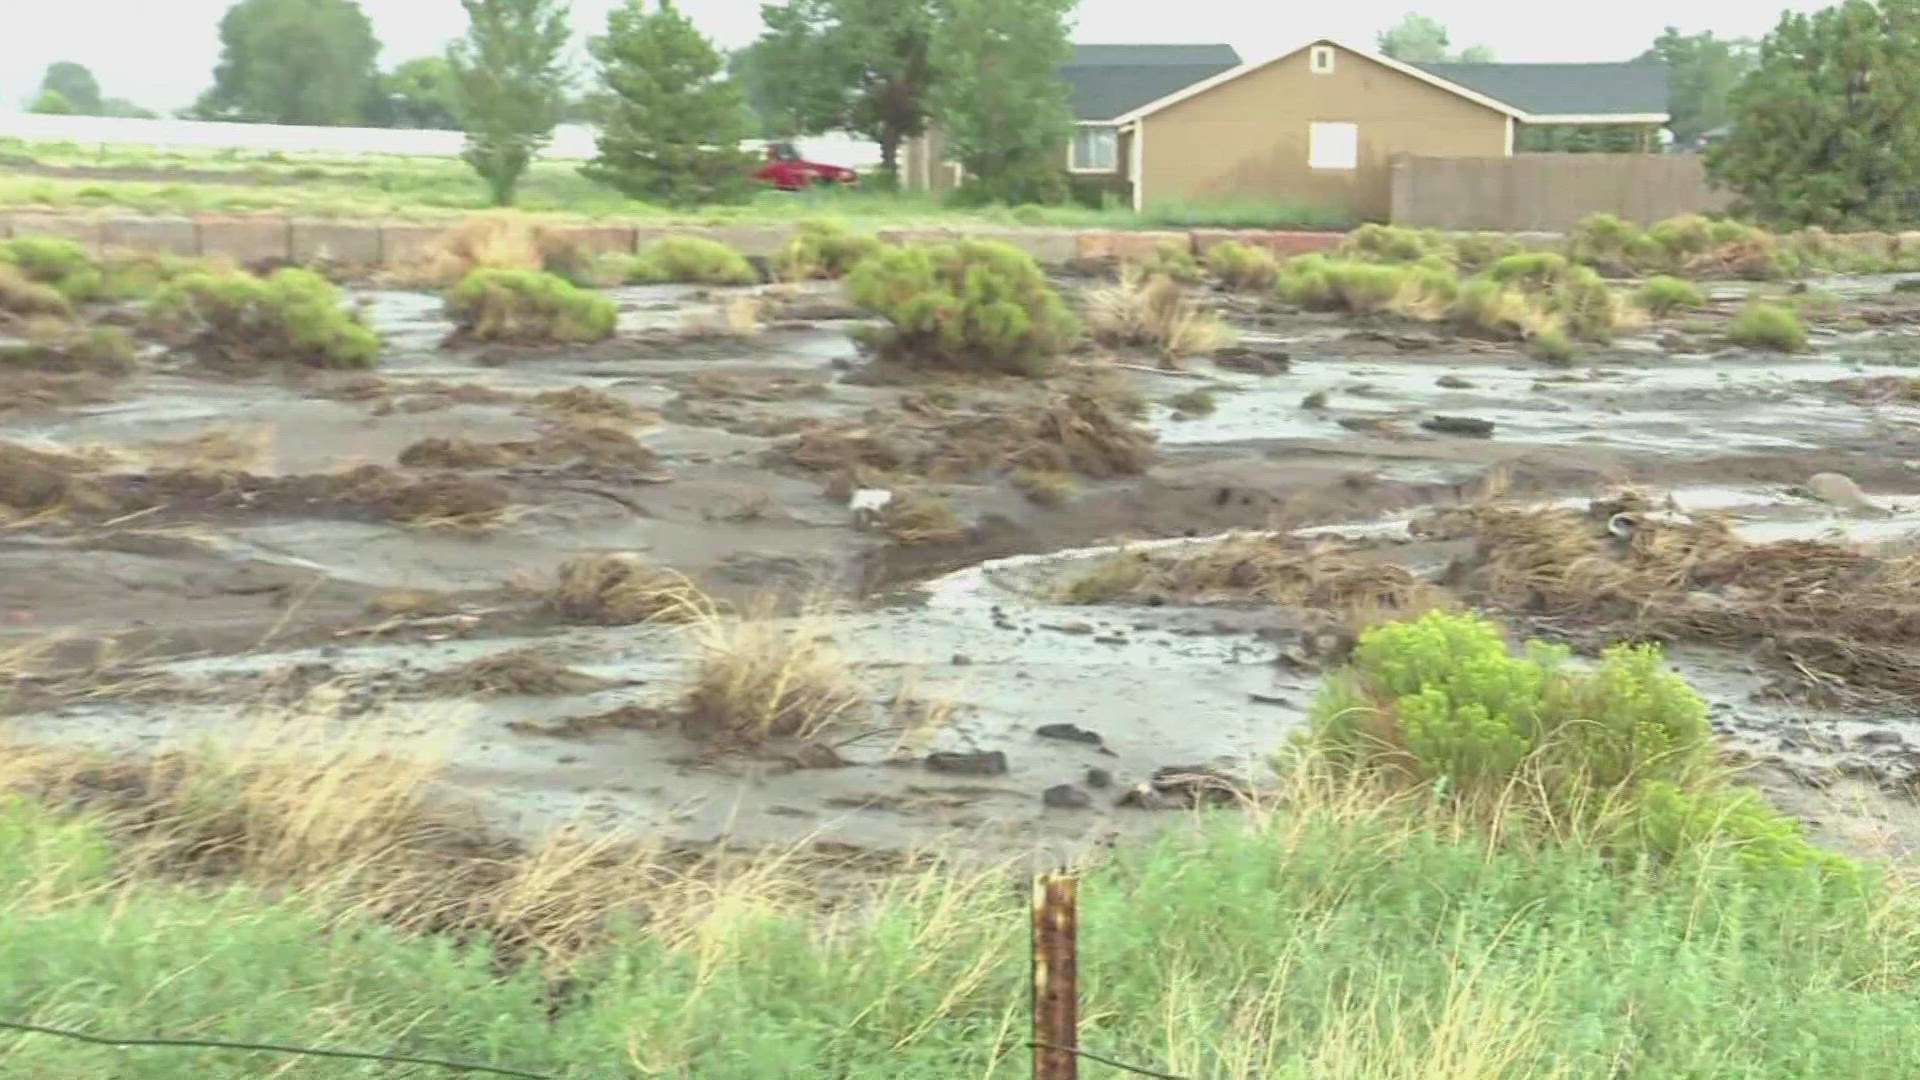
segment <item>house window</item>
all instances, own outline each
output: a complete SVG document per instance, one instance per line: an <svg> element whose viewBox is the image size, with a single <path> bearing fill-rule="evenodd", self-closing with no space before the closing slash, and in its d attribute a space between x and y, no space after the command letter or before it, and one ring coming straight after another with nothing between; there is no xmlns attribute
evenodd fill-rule
<svg viewBox="0 0 1920 1080"><path fill-rule="evenodd" d="M1335 50L1333 46L1322 45L1312 47L1310 51L1310 71L1315 74L1332 74L1335 69Z"/></svg>
<svg viewBox="0 0 1920 1080"><path fill-rule="evenodd" d="M1069 167L1073 172L1096 172L1109 173L1117 170L1117 131L1114 127L1083 126L1077 129L1071 148Z"/></svg>
<svg viewBox="0 0 1920 1080"><path fill-rule="evenodd" d="M1340 122L1310 123L1309 166L1313 169L1342 170L1358 169L1358 130L1356 124Z"/></svg>

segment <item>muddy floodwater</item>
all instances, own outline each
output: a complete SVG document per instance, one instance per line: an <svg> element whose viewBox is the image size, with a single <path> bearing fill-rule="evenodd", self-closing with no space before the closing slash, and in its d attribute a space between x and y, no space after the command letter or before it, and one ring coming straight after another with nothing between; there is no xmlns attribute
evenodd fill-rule
<svg viewBox="0 0 1920 1080"><path fill-rule="evenodd" d="M1153 795L1155 773L1212 774L1257 783L1270 754L1304 723L1325 667L1307 647L1309 614L1268 602L1068 604L1062 586L1115 551L1197 544L1238 529L1367 540L1416 573L1440 575L1465 549L1422 533L1425 514L1479 500L1578 507L1630 484L1670 517L1722 519L1753 542L1821 538L1903 553L1920 533L1920 396L1904 389L1920 360L1920 299L1885 280L1837 283L1848 305L1877 315L1816 328L1813 351L1788 358L1728 348L1710 334L1659 325L1556 368L1494 343L1289 311L1244 321L1238 356L1155 372L1152 358L1077 357L1142 394L1158 449L1144 473L1083 476L1070 498L1036 502L999 469L949 469L924 478L955 510L959 529L910 542L858 519L844 487L792 448L821 430L854 439L894 417L958 412L968 390L906 377L876 378L833 285L812 286L750 338L685 333L688 319L726 304L728 292L671 287L620 290L621 336L585 349L450 348L437 296L391 290L357 293L386 344L374 373L216 375L184 359L156 356L95 401L0 411L0 441L86 461L102 490L156 492L125 513L19 515L0 531L0 626L19 677L4 720L13 738L147 755L194 740L244 739L298 712L336 738L435 755L499 827L528 836L581 820L671 842L804 840L896 850L937 841L992 851L1078 847L1153 826L1180 799ZM808 746L724 747L669 723L620 721L672 712L702 647L697 628L669 622L583 626L541 601L543 581L581 552L632 552L741 608L778 596L777 620L802 620L844 656L870 699L853 722ZM1710 700L1715 730L1770 794L1836 844L1903 851L1920 837L1908 794L1920 754L1920 704L1799 694L1763 654L1706 642L1675 642L1670 658ZM455 474L505 502L482 526L375 513L373 500L308 481L371 467L407 483ZM577 388L596 392L585 407L645 448L618 460L546 451ZM492 657L540 654L579 677L533 691L469 688L443 676ZM513 447L497 460L451 468L415 449L433 442ZM1869 505L1822 501L1807 482L1829 472L1855 481ZM241 479L182 487L164 476L187 468ZM1172 401L1199 388L1213 399L1203 416ZM1514 626L1552 636L1551 619Z"/></svg>

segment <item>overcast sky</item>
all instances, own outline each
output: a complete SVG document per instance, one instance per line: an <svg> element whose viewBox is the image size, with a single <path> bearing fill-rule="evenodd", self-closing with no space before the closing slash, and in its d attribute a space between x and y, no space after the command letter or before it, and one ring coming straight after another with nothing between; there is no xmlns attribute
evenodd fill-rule
<svg viewBox="0 0 1920 1080"><path fill-rule="evenodd" d="M0 8L18 6L32 14L0 15L0 107L17 107L31 94L48 62L71 59L93 68L108 96L125 96L151 108L169 109L190 103L209 82L218 51L217 22L232 0L0 0ZM1666 24L1728 36L1760 35L1772 27L1783 5L1809 11L1826 5L1820 0L1623 0L1594 4L1552 5L1516 0L1419 0L1416 9L1449 25L1455 46L1486 44L1506 61L1626 60L1644 49ZM1086 42L1228 42L1250 60L1270 55L1324 35L1370 46L1376 33L1407 13L1411 0L1352 0L1326 5L1249 0L1081 0L1075 39ZM465 28L459 0L361 0L383 44L382 66L437 50ZM681 8L723 46L741 46L758 34L760 0L681 0ZM598 31L615 0L574 0L576 23L583 33Z"/></svg>

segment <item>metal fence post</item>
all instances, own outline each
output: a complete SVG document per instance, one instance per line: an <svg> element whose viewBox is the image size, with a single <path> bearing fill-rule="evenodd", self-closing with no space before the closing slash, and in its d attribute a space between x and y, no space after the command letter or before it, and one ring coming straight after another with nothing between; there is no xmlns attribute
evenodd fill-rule
<svg viewBox="0 0 1920 1080"><path fill-rule="evenodd" d="M1077 949L1076 879L1066 874L1047 874L1035 878L1033 886L1032 947L1032 1031L1034 1080L1077 1080Z"/></svg>

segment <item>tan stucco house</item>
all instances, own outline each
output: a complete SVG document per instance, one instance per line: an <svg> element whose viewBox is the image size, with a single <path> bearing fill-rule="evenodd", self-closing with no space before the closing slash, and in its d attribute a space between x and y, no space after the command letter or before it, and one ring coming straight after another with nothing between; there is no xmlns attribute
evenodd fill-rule
<svg viewBox="0 0 1920 1080"><path fill-rule="evenodd" d="M1386 219L1391 204L1391 159L1400 154L1480 157L1513 155L1519 130L1527 125L1631 126L1649 131L1667 122L1667 69L1656 63L1584 64L1409 64L1322 38L1274 58L1185 78L1207 65L1164 62L1179 57L1220 62L1233 52L1223 46L1080 46L1063 74L1074 91L1079 133L1064 155L1069 169L1078 174L1106 173L1125 187L1136 210L1156 201L1234 198L1285 200L1342 209L1359 219ZM909 186L937 191L965 181L957 167L945 161L937 131L908 146L906 178ZM1141 100L1113 111L1108 107L1131 96Z"/></svg>

